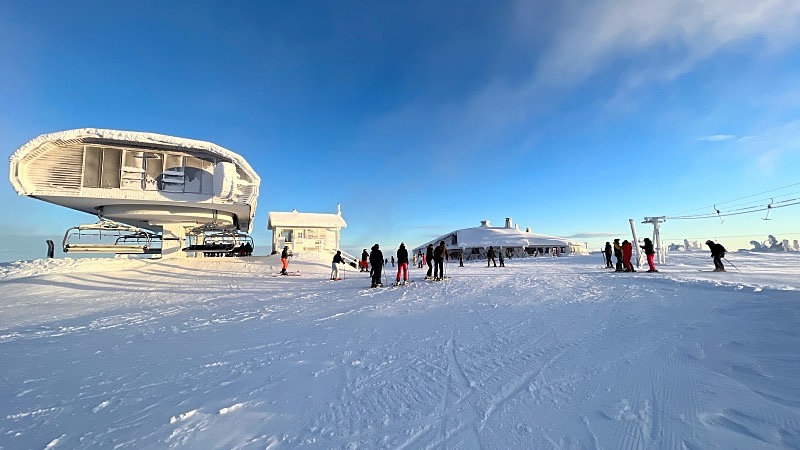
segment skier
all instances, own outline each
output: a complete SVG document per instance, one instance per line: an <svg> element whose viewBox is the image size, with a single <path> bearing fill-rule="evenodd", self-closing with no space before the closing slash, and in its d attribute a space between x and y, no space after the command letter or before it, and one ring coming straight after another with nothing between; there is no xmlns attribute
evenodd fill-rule
<svg viewBox="0 0 800 450"><path fill-rule="evenodd" d="M628 240L624 240L622 244L623 262L625 272L636 272L631 263L632 251L632 245Z"/></svg>
<svg viewBox="0 0 800 450"><path fill-rule="evenodd" d="M432 278L433 268L432 263L433 265L434 248L432 243L426 247L425 261L428 267L427 273L425 278L428 279Z"/></svg>
<svg viewBox="0 0 800 450"><path fill-rule="evenodd" d="M440 243L434 251L434 280L440 280L444 279L444 274L443 263L447 255L447 250L444 241L440 241Z"/></svg>
<svg viewBox="0 0 800 450"><path fill-rule="evenodd" d="M605 256L606 266L606 268L613 268L612 259L611 261L612 253L612 247L610 243L606 241L605 246L603 252Z"/></svg>
<svg viewBox="0 0 800 450"><path fill-rule="evenodd" d="M390 257L391 265L393 268L395 265L395 258L393 255Z"/></svg>
<svg viewBox="0 0 800 450"><path fill-rule="evenodd" d="M714 271L719 272L726 271L722 262L721 259L724 258L726 251L725 247L718 243L716 243L711 240L707 240L706 244L710 249L713 260L715 267Z"/></svg>
<svg viewBox="0 0 800 450"><path fill-rule="evenodd" d="M501 247L498 253L499 257L499 267L505 267L504 264L504 251Z"/></svg>
<svg viewBox="0 0 800 450"><path fill-rule="evenodd" d="M372 267L371 273L372 277L372 283L371 287L374 288L380 286L382 286L381 279L382 268L384 263L384 258L378 244L376 244L371 247L371 252L369 255L369 261Z"/></svg>
<svg viewBox="0 0 800 450"><path fill-rule="evenodd" d="M369 255L366 249L363 249L361 257L360 272L363 272L367 271L368 264L367 263L369 256Z"/></svg>
<svg viewBox="0 0 800 450"><path fill-rule="evenodd" d="M614 254L616 261L616 266L615 271L619 272L623 272L623 266L622 261L623 255L622 248L619 242L619 238L613 240Z"/></svg>
<svg viewBox="0 0 800 450"><path fill-rule="evenodd" d="M292 255L289 251L289 247L285 246L281 254L282 269L280 273L280 275L288 275L287 268L288 270L288 258Z"/></svg>
<svg viewBox="0 0 800 450"><path fill-rule="evenodd" d="M463 250L460 254L459 252L459 267L464 267L463 262Z"/></svg>
<svg viewBox="0 0 800 450"><path fill-rule="evenodd" d="M402 241L396 253L397 259L398 269L396 279L396 285L400 285L401 273L403 274L403 283L408 282L408 252L403 242Z"/></svg>
<svg viewBox="0 0 800 450"><path fill-rule="evenodd" d="M345 261L342 256L340 250L337 251L333 258L331 266L332 268L331 277L330 279L335 281L340 280L339 273L338 264L345 264Z"/></svg>
<svg viewBox="0 0 800 450"><path fill-rule="evenodd" d="M644 250L646 255L649 268L648 272L657 272L654 261L655 252L652 241L648 238L644 238L644 245L639 247Z"/></svg>
<svg viewBox="0 0 800 450"><path fill-rule="evenodd" d="M490 264L490 262L494 264L494 267L498 267L497 266L495 259L495 251L492 246L490 246L487 252L487 267L490 267L489 262Z"/></svg>

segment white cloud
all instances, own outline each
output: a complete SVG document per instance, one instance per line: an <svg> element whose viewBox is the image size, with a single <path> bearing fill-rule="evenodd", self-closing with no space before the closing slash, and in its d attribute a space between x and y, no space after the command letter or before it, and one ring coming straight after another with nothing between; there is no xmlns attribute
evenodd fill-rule
<svg viewBox="0 0 800 450"><path fill-rule="evenodd" d="M644 2L633 0L602 0L591 2L576 0L562 1L563 9L558 18L562 24L539 67L538 80L550 83L578 82L588 77L617 58L642 58L646 52L658 51L660 61L655 63L660 69L660 75L666 79L672 79L691 70L695 64L736 41L759 38L767 50L795 46L800 38L800 2L793 0L655 0Z"/></svg>
<svg viewBox="0 0 800 450"><path fill-rule="evenodd" d="M701 141L716 142L734 139L737 136L726 134L714 134L716 135L712 135L704 136L697 139Z"/></svg>

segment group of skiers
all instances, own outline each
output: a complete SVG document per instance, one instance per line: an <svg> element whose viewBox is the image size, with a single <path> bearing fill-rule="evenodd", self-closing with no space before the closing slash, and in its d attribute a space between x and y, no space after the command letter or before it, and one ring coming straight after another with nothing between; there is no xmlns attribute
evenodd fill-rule
<svg viewBox="0 0 800 450"><path fill-rule="evenodd" d="M498 267L497 263L495 259L496 254L499 255L499 266L504 268L504 253L501 248L500 252L495 252L494 246L490 246L487 252L487 267L490 267L490 263L495 265L492 267Z"/></svg>
<svg viewBox="0 0 800 450"><path fill-rule="evenodd" d="M611 242L606 242L603 251L606 263L606 268L615 268L615 272L636 272L631 262L633 247L632 243L625 239L620 245L619 239L614 239L613 248ZM714 259L715 271L725 271L724 266L720 260L725 256L726 250L722 245L711 240L707 240L705 245L708 245ZM655 251L652 240L644 237L643 242L645 244L639 247L643 249L646 256L649 268L646 272L658 272L655 265ZM612 250L616 261L616 265L612 264Z"/></svg>
<svg viewBox="0 0 800 450"><path fill-rule="evenodd" d="M619 239L614 239L613 244L606 242L603 251L607 268L613 268L618 272L636 272L631 262L633 251L633 244L626 239L620 244ZM425 255L421 252L413 257L420 262L420 269L423 262L427 264L428 268L425 279L441 280L445 278L444 261L450 258L444 241L440 241L439 245L434 247L432 243L427 246ZM383 286L381 279L384 266L387 262L378 244L374 244L369 253L364 248L359 265L362 272L369 271L371 276L371 288ZM408 272L409 256L405 245L402 241L396 252L396 259L398 268L395 285L408 283ZM715 267L714 271L726 271L722 262L726 252L725 246L707 239L706 244L711 251ZM652 240L644 237L642 248L646 256L649 268L646 272L658 272L655 265L655 251ZM339 280L339 264L347 264L340 251L336 251L331 264L331 280ZM496 267L495 257L499 254L500 267L504 267L503 251L497 252L491 245L487 252L487 268L492 264ZM281 253L282 268L280 274L287 275L288 258L292 255L287 245ZM616 260L616 264L612 264L612 253ZM356 262L351 262L352 267L356 267ZM396 260L393 255L392 261Z"/></svg>
<svg viewBox="0 0 800 450"><path fill-rule="evenodd" d="M606 268L615 268L615 272L636 272L631 262L633 251L633 244L626 239L620 244L619 239L614 239L613 248L613 254L616 260L616 265L612 264L612 243L606 242L603 252L605 256ZM658 272L655 265L655 251L652 241L648 238L643 238L644 245L639 246L646 254L649 268L646 272Z"/></svg>
<svg viewBox="0 0 800 450"><path fill-rule="evenodd" d="M450 259L445 243L442 241L434 248L433 244L429 244L425 254L414 255L414 261L427 262L428 270L425 279L430 279L437 281L445 279L444 261ZM370 252L364 249L358 265L361 272L370 272L371 280L371 288L384 286L381 280L383 274L383 269L389 260L385 258L378 243L371 247ZM409 255L405 244L401 242L395 254L390 260L397 263L397 270L395 285L400 285L408 282L408 275ZM338 265L347 263L338 250L331 263L331 280L340 280ZM355 267L355 263L351 264Z"/></svg>

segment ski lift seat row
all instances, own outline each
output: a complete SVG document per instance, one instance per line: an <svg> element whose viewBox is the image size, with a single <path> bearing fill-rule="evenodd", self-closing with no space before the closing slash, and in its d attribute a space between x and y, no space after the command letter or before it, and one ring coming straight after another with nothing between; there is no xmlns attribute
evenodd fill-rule
<svg viewBox="0 0 800 450"><path fill-rule="evenodd" d="M161 248L153 248L155 244L160 243L161 236L149 231L107 220L102 220L94 224L89 224L72 227L66 231L62 244L64 253L103 253L126 254L161 254Z"/></svg>

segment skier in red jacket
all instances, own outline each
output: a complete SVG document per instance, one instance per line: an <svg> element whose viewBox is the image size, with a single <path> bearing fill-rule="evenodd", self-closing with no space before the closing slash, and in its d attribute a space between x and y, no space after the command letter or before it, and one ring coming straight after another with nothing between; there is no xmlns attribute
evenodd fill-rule
<svg viewBox="0 0 800 450"><path fill-rule="evenodd" d="M624 271L627 272L636 272L631 263L632 251L632 245L628 240L624 240L622 244L623 259Z"/></svg>

